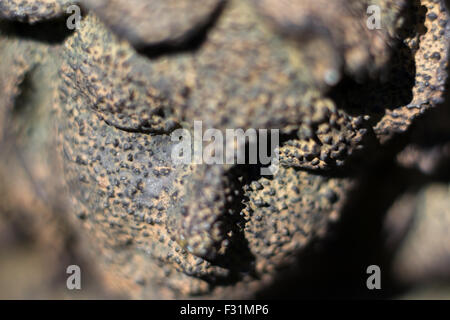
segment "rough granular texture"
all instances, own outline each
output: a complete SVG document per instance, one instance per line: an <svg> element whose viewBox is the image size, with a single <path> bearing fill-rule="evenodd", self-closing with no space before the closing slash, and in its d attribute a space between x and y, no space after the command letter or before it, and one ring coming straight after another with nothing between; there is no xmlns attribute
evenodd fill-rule
<svg viewBox="0 0 450 320"><path fill-rule="evenodd" d="M348 91L341 90L337 93L342 105L351 110L361 110L372 118L371 123L375 134L381 143L386 143L396 134L405 132L414 120L431 108L443 102L446 88L448 61L448 49L449 35L448 14L442 1L421 1L410 4L410 11L416 14L406 14L404 26L398 33L401 41L391 58L390 73L381 81L369 81L362 85L351 84Z"/></svg>
<svg viewBox="0 0 450 320"><path fill-rule="evenodd" d="M10 20L24 22L33 24L37 22L52 19L64 15L67 8L72 4L76 3L78 1L66 0L2 0L0 3L0 17Z"/></svg>
<svg viewBox="0 0 450 320"><path fill-rule="evenodd" d="M340 79L344 70L358 78L362 78L366 74L376 75L377 71L384 67L390 55L390 46L394 45L394 39L403 22L401 14L405 7L407 1L363 1L359 0L319 1L288 1L266 0L253 0L259 10L271 23L275 29L291 41L293 45L299 49L300 63L314 66L312 73L314 79L329 85L335 85ZM369 6L376 6L382 19L383 26L371 27L368 17Z"/></svg>
<svg viewBox="0 0 450 320"><path fill-rule="evenodd" d="M37 40L29 43L14 29L1 34L2 57L0 71L11 73L0 90L3 120L17 99L25 74L52 61L56 70L51 87L37 90L52 101L57 142L53 147L61 156L70 205L68 211L80 221L71 222L94 256L106 282L121 293L134 298L224 297L229 298L251 297L274 282L287 266L302 266L297 257L305 248L326 235L330 224L338 220L344 207L352 201L352 195L375 154L383 154L385 146L395 136L406 131L417 117L442 102L447 75L448 15L441 1L374 1L381 8L383 29L368 31L366 9L370 1L293 1L213 0L200 4L195 1L85 1L92 11L83 17L81 28L60 38L57 45ZM177 142L170 135L181 127L193 133L194 121L202 121L204 129L280 129L280 168L273 176L261 176L262 165L237 165L177 164L171 156ZM23 56L14 56L14 46L27 45ZM38 15L30 15L29 22L45 19ZM4 9L0 6L3 16L17 16ZM42 8L40 1L33 1L38 9ZM18 37L10 42L11 33Z"/></svg>

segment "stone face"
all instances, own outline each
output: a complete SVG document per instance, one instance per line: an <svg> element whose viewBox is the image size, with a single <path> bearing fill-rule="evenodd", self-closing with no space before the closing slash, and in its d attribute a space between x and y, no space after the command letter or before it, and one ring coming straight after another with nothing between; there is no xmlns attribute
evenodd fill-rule
<svg viewBox="0 0 450 320"><path fill-rule="evenodd" d="M282 168L273 179L258 178L259 174L246 171L252 168L231 168L201 165L176 166L170 158L172 143L168 134L149 134L144 130L128 130L116 127L105 117L96 111L97 106L90 99L88 86L98 86L94 93L108 91L113 95L125 90L125 86L110 86L109 80L123 75L111 67L111 76L97 78L95 72L82 72L85 66L101 66L103 59L99 58L96 64L76 57L87 55L74 54L78 49L93 53L92 57L102 57L103 46L83 46L84 32L90 33L86 23L97 21L94 17L87 17L84 29L67 41L61 70L60 99L58 110L66 177L77 208L83 207L86 214L82 223L95 234L96 243L105 254L114 258L112 263L123 276L123 269L133 268L136 274L126 274L127 277L146 279L145 283L153 284L167 272L178 290L184 294L204 294L215 289L214 278L232 284L238 280L249 285L255 281L253 273L263 274L273 269L287 256L306 245L316 232L324 233L329 215L336 215L349 182L345 179L331 179L312 176L306 173ZM132 78L136 73L123 72L128 77L125 83L132 86L140 83ZM254 190L249 186L256 177L262 187ZM123 260L124 266L120 266L120 257L132 254L133 260ZM102 39L102 25L95 28L97 34ZM129 61L144 63L135 56ZM112 53L111 64L118 63ZM164 262L163 269L154 264ZM108 49L105 54L113 51ZM144 272L151 269L152 273Z"/></svg>
<svg viewBox="0 0 450 320"><path fill-rule="evenodd" d="M352 194L363 178L361 173L382 157L392 139L407 131L415 119L442 102L447 79L448 15L441 2L425 0L413 2L379 0L374 2L381 8L384 29L368 30L366 26L368 1L274 1L270 0L146 1L81 1L90 11L83 18L81 29L66 33L55 45L36 38L26 40L15 24L6 21L0 25L0 72L10 76L0 78L0 128L5 128L9 116L26 88L33 87L37 93L30 98L47 111L42 127L51 121L58 131L47 133L49 143L44 147L57 152L62 163L62 179L68 191L68 212L79 220L71 223L94 254L104 280L123 294L136 298L171 298L201 296L234 298L251 297L273 283L283 268L300 264L296 257L308 246L327 235L329 225L335 222L353 199ZM181 165L173 163L171 133L178 127L193 131L193 122L202 120L204 129L280 129L280 170L272 177L261 176L258 165ZM32 4L7 1L0 4L1 17L21 23L31 23L56 17L67 2L50 1L47 6L36 0ZM37 76L31 77L33 86L26 84L27 74L39 71L51 86L36 85Z"/></svg>

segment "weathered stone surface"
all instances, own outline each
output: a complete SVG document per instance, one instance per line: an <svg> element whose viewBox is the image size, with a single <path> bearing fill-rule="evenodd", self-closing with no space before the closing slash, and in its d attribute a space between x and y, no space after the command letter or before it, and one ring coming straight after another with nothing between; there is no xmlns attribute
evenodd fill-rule
<svg viewBox="0 0 450 320"><path fill-rule="evenodd" d="M197 33L201 31L209 25L220 10L225 0L206 0L201 2L193 0L168 0L164 1L152 0L148 1L142 0L133 0L129 1L115 0L87 0L81 2L91 9L110 26L113 31L125 38L131 43L137 47L141 47L160 45L178 45L195 37Z"/></svg>
<svg viewBox="0 0 450 320"><path fill-rule="evenodd" d="M30 86L25 79L31 79L33 91L27 103L45 111L37 126L48 129L44 139L37 134L36 155L56 150L55 166L63 165L63 176L45 174L39 180L57 187L61 178L68 190L68 221L96 259L104 281L121 293L134 298L223 297L250 297L271 285L286 266L298 264L297 257L305 248L326 235L329 227L354 200L353 193L363 181L363 171L373 165L373 159L382 158L393 138L407 131L416 118L442 103L447 79L448 14L441 1L376 1L382 10L383 26L382 30L367 30L366 1L271 1L208 1L204 4L191 1L115 1L85 2L92 10L83 19L81 29L66 33L55 42L31 35L12 23L1 23L0 72L9 76L0 78L0 124L4 136L11 128L7 121ZM280 170L272 177L261 176L258 165L181 165L174 163L170 153L175 144L170 135L177 127L192 130L195 120L202 120L204 129L265 128L281 129ZM21 26L55 16L39 10L52 7L33 0L37 9L26 9L24 15L10 2L0 10L7 19L18 20ZM19 117L14 132L33 126ZM26 149L34 140L29 140L19 149ZM57 132L51 132L49 123L57 127Z"/></svg>
<svg viewBox="0 0 450 320"><path fill-rule="evenodd" d="M66 9L72 4L76 3L78 1L66 0L2 0L0 3L0 18L16 21L24 22L33 24L37 22L48 20L64 15L66 13Z"/></svg>

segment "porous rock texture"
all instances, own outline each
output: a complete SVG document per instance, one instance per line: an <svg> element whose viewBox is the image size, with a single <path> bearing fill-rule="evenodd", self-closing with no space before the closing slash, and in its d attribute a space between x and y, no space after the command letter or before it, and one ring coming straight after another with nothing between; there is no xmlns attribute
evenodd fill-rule
<svg viewBox="0 0 450 320"><path fill-rule="evenodd" d="M449 32L448 14L443 2L435 0L399 1L395 0L355 1L292 0L288 1L256 0L162 1L158 0L106 1L0 1L0 117L1 139L8 142L29 132L23 144L14 144L28 159L51 155L50 159L31 161L26 167L50 204L58 198L65 210L53 210L54 221L69 225L99 273L106 290L131 298L251 298L274 285L285 271L302 269L302 251L328 235L330 227L355 200L359 187L365 183L366 172L398 151L406 142L401 139L421 116L443 104L447 80ZM260 175L261 164L235 165L177 164L171 157L175 144L170 134L181 127L193 131L193 122L202 120L204 129L280 129L280 168L273 176ZM78 2L84 8L81 28L72 32L65 29L64 8ZM366 9L371 3L381 7L382 29L368 30ZM22 119L21 104L33 109L29 120Z"/></svg>

